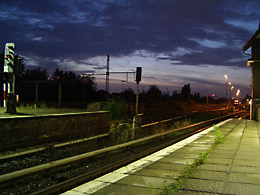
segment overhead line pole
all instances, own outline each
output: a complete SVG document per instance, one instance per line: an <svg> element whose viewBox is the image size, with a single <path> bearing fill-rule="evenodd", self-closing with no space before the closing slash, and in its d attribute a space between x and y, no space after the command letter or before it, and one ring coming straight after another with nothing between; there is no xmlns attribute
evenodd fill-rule
<svg viewBox="0 0 260 195"><path fill-rule="evenodd" d="M133 71L128 71L124 72L107 72L104 74L99 74L91 73L89 74L85 73L81 75L92 75L90 76L99 75L106 75L106 92L108 88L109 90L109 75L112 74L126 74L126 83L128 83L128 74L134 74L137 72Z"/></svg>
<svg viewBox="0 0 260 195"><path fill-rule="evenodd" d="M109 55L107 55L107 64L106 77L106 90L109 95Z"/></svg>
<svg viewBox="0 0 260 195"><path fill-rule="evenodd" d="M128 74L131 73L137 73L133 71L129 72L130 71L122 72L109 72L109 55L107 55L107 60L106 73L104 74L97 74L93 73L89 74L85 73L81 75L106 75L106 84L105 89L108 94L109 94L109 75L112 74L126 74L126 81L128 84Z"/></svg>

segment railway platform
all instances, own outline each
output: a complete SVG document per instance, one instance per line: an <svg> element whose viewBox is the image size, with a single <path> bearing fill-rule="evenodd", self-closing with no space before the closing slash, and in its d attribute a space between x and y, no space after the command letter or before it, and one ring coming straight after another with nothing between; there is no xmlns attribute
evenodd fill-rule
<svg viewBox="0 0 260 195"><path fill-rule="evenodd" d="M46 115L62 114L73 113L78 113L87 112L87 110L81 109L63 108L45 108L27 107L18 107L16 108L17 112L16 114L12 114L6 113L6 108L0 107L0 118L11 118L26 117L30 117Z"/></svg>
<svg viewBox="0 0 260 195"><path fill-rule="evenodd" d="M119 195L128 194L173 194L175 187L170 187L173 183L177 183L183 176L185 170L205 153L205 151L209 151L209 155L204 159L202 164L193 168L187 178L183 180L183 185L174 193L180 195L194 195L201 194L205 195L220 194L260 194L260 153L259 134L260 122L247 120L229 119L212 127L153 154L89 182L84 184L62 194L69 195L94 194L96 195L103 194ZM223 137L222 143L216 143L216 136ZM221 133L216 134L216 129Z"/></svg>

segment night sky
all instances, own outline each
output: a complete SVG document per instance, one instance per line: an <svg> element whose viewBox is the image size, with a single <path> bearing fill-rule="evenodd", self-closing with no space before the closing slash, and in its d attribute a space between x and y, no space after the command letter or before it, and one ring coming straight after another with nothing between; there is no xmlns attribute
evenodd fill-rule
<svg viewBox="0 0 260 195"><path fill-rule="evenodd" d="M106 70L106 56L110 54L110 71L134 71L137 66L143 67L143 76L140 85L140 90L148 91L149 85L157 85L162 91L171 93L175 91L179 92L184 85L190 83L192 92L199 92L203 95L215 93L217 97L225 97L225 73L234 87L233 94L239 88L241 92L241 97L250 94L251 68L246 66L246 61L249 57L242 54L242 47L258 28L260 16L260 0L195 0L82 0L65 0L61 1L47 0L0 0L0 44L3 51L5 42L13 42L17 45L15 52L24 58L25 68L30 69L39 67L46 68L51 75L56 68L77 73L90 73L103 74ZM110 92L119 92L128 87L135 89L134 74L129 74L129 84L125 82L127 76L123 74L110 74ZM96 76L96 81L99 89L105 89L105 76Z"/></svg>

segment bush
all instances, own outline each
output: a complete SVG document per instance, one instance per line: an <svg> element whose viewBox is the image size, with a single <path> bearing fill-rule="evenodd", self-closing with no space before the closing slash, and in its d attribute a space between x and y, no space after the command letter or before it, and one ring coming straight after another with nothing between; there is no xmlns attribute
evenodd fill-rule
<svg viewBox="0 0 260 195"><path fill-rule="evenodd" d="M113 124L110 126L109 135L110 133L110 138L113 143L123 143L134 139L134 130L132 128L131 124L127 123L122 123L117 125Z"/></svg>
<svg viewBox="0 0 260 195"><path fill-rule="evenodd" d="M127 119L127 104L123 101L113 100L109 100L109 102L108 100L103 108L103 110L109 111L110 113L110 118L113 120Z"/></svg>

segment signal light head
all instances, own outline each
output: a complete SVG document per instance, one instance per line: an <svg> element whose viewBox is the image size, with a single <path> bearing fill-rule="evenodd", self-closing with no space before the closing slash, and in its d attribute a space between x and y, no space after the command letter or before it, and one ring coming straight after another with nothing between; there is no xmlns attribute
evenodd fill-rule
<svg viewBox="0 0 260 195"><path fill-rule="evenodd" d="M14 50L15 50L14 46L8 46L9 49Z"/></svg>
<svg viewBox="0 0 260 195"><path fill-rule="evenodd" d="M4 67L4 72L15 72L13 71L14 67L14 62L15 54L14 52L15 48L15 44L13 43L6 43L5 46L5 52Z"/></svg>

